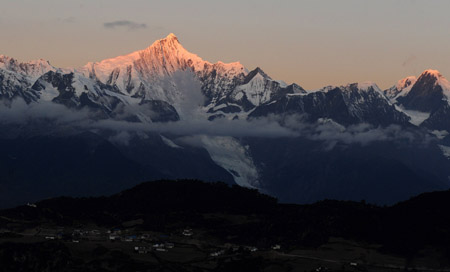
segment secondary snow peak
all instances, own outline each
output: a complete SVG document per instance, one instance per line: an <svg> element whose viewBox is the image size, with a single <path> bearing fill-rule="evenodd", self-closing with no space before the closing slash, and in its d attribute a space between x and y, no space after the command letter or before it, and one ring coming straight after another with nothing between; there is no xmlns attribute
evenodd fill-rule
<svg viewBox="0 0 450 272"><path fill-rule="evenodd" d="M433 82L434 80L434 85L439 85L442 89L447 98L449 98L450 96L450 82L437 70L430 69L426 70L421 74L417 80L419 82L424 81Z"/></svg>
<svg viewBox="0 0 450 272"><path fill-rule="evenodd" d="M437 78L442 77L442 74L437 70L432 69L428 69L426 70L421 74L419 78L423 76L424 76L428 75L433 76Z"/></svg>

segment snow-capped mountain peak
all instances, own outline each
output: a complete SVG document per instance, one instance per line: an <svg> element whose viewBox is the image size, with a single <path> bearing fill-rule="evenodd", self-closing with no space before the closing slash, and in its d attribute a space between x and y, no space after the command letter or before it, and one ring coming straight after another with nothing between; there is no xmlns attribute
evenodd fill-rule
<svg viewBox="0 0 450 272"><path fill-rule="evenodd" d="M0 55L0 69L4 69L13 72L21 74L21 75L30 77L35 80L36 79L43 74L49 71L53 71L58 70L50 64L49 61L42 59L34 60L26 62L21 62L16 59L4 55Z"/></svg>
<svg viewBox="0 0 450 272"><path fill-rule="evenodd" d="M439 85L443 90L444 94L448 97L446 98L450 98L450 82L437 70L429 69L427 70L426 70L419 76L418 81L427 78L433 78L435 79L434 83L435 85Z"/></svg>
<svg viewBox="0 0 450 272"><path fill-rule="evenodd" d="M432 69L428 69L424 71L420 76L424 76L428 75L433 76L437 78L442 77L442 74L437 70Z"/></svg>
<svg viewBox="0 0 450 272"><path fill-rule="evenodd" d="M89 63L80 69L73 69L74 73L80 72L85 76L113 88L124 96L147 100L159 100L174 104L178 103L186 90L184 86L178 86L180 78L198 81L200 86L207 88L210 93L206 96L222 97L224 92L231 88L249 72L240 62L228 63L218 62L214 64L204 60L197 55L186 50L172 32L167 36L154 42L147 48L125 55L103 60L99 62ZM83 84L78 84L85 93Z"/></svg>
<svg viewBox="0 0 450 272"><path fill-rule="evenodd" d="M437 70L430 69L426 70L419 76L415 82L411 82L407 87L394 97L395 102L402 106L407 110L411 110L430 113L435 111L443 106L448 106L450 101L450 84L446 78ZM384 92L388 94L388 90Z"/></svg>
<svg viewBox="0 0 450 272"><path fill-rule="evenodd" d="M162 46L166 46L170 47L174 49L184 49L178 39L176 35L172 33L171 33L165 37L154 42L150 47L155 45L158 46L158 45Z"/></svg>
<svg viewBox="0 0 450 272"><path fill-rule="evenodd" d="M394 103L396 102L398 97L401 97L407 95L414 85L418 79L414 76L408 76L398 81L397 84L390 88L384 91L385 96L389 99Z"/></svg>
<svg viewBox="0 0 450 272"><path fill-rule="evenodd" d="M129 54L108 59L93 63L89 63L81 69L89 72L89 74L93 74L103 82L106 82L108 78L113 71L118 69L125 70L130 66L139 66L143 72L147 72L147 75L163 75L178 69L185 68L186 64L182 60L186 61L190 60L194 63L198 64L204 61L196 55L188 52L179 42L177 37L172 33L167 36L167 37L156 41L145 49L133 52Z"/></svg>
<svg viewBox="0 0 450 272"><path fill-rule="evenodd" d="M164 38L156 41L145 49L134 52L130 54L109 59L94 63L89 63L84 67L79 70L88 75L94 76L104 83L116 83L121 90L122 84L113 78L119 79L124 76L126 81L127 78L141 78L147 81L154 81L158 78L166 76L171 76L174 72L179 71L191 70L199 75L205 70L225 70L223 74L228 74L227 71L233 70L232 74L238 72L242 72L246 73L246 69L238 62L228 64L220 62L213 64L204 60L197 55L190 52L183 47L175 35L172 33Z"/></svg>
<svg viewBox="0 0 450 272"><path fill-rule="evenodd" d="M171 41L180 43L179 42L177 36L173 33L169 33L166 37L158 40L159 41Z"/></svg>
<svg viewBox="0 0 450 272"><path fill-rule="evenodd" d="M423 72L418 78L415 84L413 85L419 85L423 87L427 85L429 89L432 89L437 91L442 90L442 94L444 95L444 99L446 99L449 103L450 105L450 83L438 70L428 69Z"/></svg>
<svg viewBox="0 0 450 272"><path fill-rule="evenodd" d="M374 90L378 92L381 92L380 88L377 85L377 84L371 81L364 81L366 82L361 82L357 83L358 89L359 89L363 91Z"/></svg>
<svg viewBox="0 0 450 272"><path fill-rule="evenodd" d="M404 78L400 80L399 80L395 86L397 89L398 90L403 90L407 88L411 88L417 80L418 79L414 76L409 76Z"/></svg>

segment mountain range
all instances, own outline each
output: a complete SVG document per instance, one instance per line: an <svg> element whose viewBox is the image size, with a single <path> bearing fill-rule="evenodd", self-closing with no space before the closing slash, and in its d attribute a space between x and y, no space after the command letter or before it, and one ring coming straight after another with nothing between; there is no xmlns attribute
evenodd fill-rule
<svg viewBox="0 0 450 272"><path fill-rule="evenodd" d="M316 90L306 90L300 86L273 79L259 68L250 71L239 63L211 63L186 50L173 33L146 48L130 54L87 64L78 68L56 68L44 59L23 63L0 54L0 208L59 195L98 195L114 193L143 181L164 178L196 178L211 181L220 181L258 189L285 202L308 203L323 199L362 200L379 204L392 204L423 192L450 188L450 164L450 84L437 70L427 70L417 77L406 77L387 90L382 90L373 82L353 83L343 86L329 86Z"/></svg>

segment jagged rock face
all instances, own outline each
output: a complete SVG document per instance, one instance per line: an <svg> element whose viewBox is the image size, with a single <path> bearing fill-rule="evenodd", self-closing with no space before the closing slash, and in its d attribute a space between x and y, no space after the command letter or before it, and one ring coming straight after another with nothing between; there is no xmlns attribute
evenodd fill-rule
<svg viewBox="0 0 450 272"><path fill-rule="evenodd" d="M54 71L57 69L51 65L48 61L42 59L28 62L26 63L22 63L15 59L2 55L0 55L0 69L9 70L9 71L33 78L36 78L49 71Z"/></svg>
<svg viewBox="0 0 450 272"><path fill-rule="evenodd" d="M397 98L406 95L411 89L417 80L418 79L414 76L410 76L403 79L399 80L397 84L394 86L384 91L384 95L389 99L394 102L395 102Z"/></svg>
<svg viewBox="0 0 450 272"><path fill-rule="evenodd" d="M51 101L62 104L70 108L73 107L77 107L80 103L80 99L75 94L75 89L72 85L73 80L74 76L73 73L65 74L57 73L50 71L39 78L39 80L35 82L31 89L38 92L42 94L46 93L46 88L45 83L47 83L58 92L54 92L55 97Z"/></svg>
<svg viewBox="0 0 450 272"><path fill-rule="evenodd" d="M241 67L242 68L236 67L231 69L230 72L227 72L226 67L221 63L212 65L206 65L207 69L197 73L199 78L202 83L202 91L206 98L205 106L214 105L218 105L224 98L228 97L233 90L238 86L242 84L246 76L246 72L245 68Z"/></svg>
<svg viewBox="0 0 450 272"><path fill-rule="evenodd" d="M38 100L37 94L29 90L31 86L38 77L47 72L57 70L46 61L42 60L33 61L26 63L22 63L12 58L0 54L0 99L5 100L10 100L21 97L28 103Z"/></svg>
<svg viewBox="0 0 450 272"><path fill-rule="evenodd" d="M20 97L24 99L28 103L37 99L35 94L27 91L30 86L30 81L25 76L5 70L0 70L0 100L11 100L15 98Z"/></svg>
<svg viewBox="0 0 450 272"><path fill-rule="evenodd" d="M428 119L424 121L421 125L423 127L428 128L432 130L445 130L450 131L450 106L444 104L433 112Z"/></svg>
<svg viewBox="0 0 450 272"><path fill-rule="evenodd" d="M405 97L400 97L396 100L407 109L420 111L425 112L432 112L436 110L445 105L448 105L447 98L444 94L443 86L438 82L440 75L435 73L425 72L420 76L411 89Z"/></svg>
<svg viewBox="0 0 450 272"><path fill-rule="evenodd" d="M233 91L224 94L221 99L209 107L208 113L215 113L209 117L214 117L226 116L222 114L246 113L259 107L259 106L267 104L282 98L289 94L304 94L307 92L297 84L288 85L273 80L258 67L247 75L240 84L234 87Z"/></svg>
<svg viewBox="0 0 450 272"><path fill-rule="evenodd" d="M179 42L176 36L172 34L163 39L158 40L149 47L145 49L128 55L102 61L98 63L90 63L81 69L79 71L92 78L107 85L114 86L123 94L147 100L161 100L173 104L178 104L181 93L185 86L178 86L174 77L176 73L183 72L189 72L194 73L197 78L201 83L201 88L205 96L208 104L218 100L225 94L232 91L243 79L247 73L246 69L239 63L233 63L227 64L220 62L213 64L203 60L198 56L187 51Z"/></svg>
<svg viewBox="0 0 450 272"><path fill-rule="evenodd" d="M385 99L376 86L371 86L364 90L358 87L358 84L351 84L344 87L334 87L322 89L321 91L306 94L294 95L288 95L272 103L258 107L248 116L252 118L264 116L272 114L285 116L295 114L304 115L309 121L313 122L321 118L329 118L343 125L355 124L365 122L376 125L403 124L407 124L409 119L406 115L396 110L393 106L388 104Z"/></svg>
<svg viewBox="0 0 450 272"><path fill-rule="evenodd" d="M426 70L416 79L414 76L408 77L398 82L396 86L384 91L385 96L402 111L410 116L417 121L416 125L432 130L446 130L450 131L450 122L448 122L450 115L449 104L450 88L450 84L437 70Z"/></svg>
<svg viewBox="0 0 450 272"><path fill-rule="evenodd" d="M135 98L134 101L126 100L116 86L104 84L98 81L94 81L81 75L72 73L64 74L57 72L50 71L39 78L30 89L41 99L64 105L69 108L76 109L88 109L91 113L91 118L96 119L109 119L122 120L132 122L160 122L175 121L179 120L179 115L173 106L164 101L156 100L146 100Z"/></svg>
<svg viewBox="0 0 450 272"><path fill-rule="evenodd" d="M243 83L234 90L231 96L236 102L241 101L245 101L252 106L249 107L256 107L270 102L276 99L286 96L287 94L302 93L306 93L302 88L296 85L292 85L288 86L279 82L273 80L267 75L258 67L247 75Z"/></svg>

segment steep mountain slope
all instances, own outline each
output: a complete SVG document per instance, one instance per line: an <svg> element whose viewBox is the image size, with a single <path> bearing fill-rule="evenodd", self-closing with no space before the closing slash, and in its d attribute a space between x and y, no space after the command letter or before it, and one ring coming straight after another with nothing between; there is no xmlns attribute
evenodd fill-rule
<svg viewBox="0 0 450 272"><path fill-rule="evenodd" d="M395 86L385 91L385 94L392 102L397 104L399 110L404 112L412 118L412 123L433 130L450 130L450 124L448 121L450 106L449 107L450 87L450 83L439 71L430 69L423 72L418 78L410 77L404 79Z"/></svg>
<svg viewBox="0 0 450 272"><path fill-rule="evenodd" d="M43 60L31 61L26 63L22 63L12 58L0 54L0 99L13 99L17 97L22 97L25 101L30 102L37 99L36 94L28 91L35 80L43 74L50 71L54 71L57 69L50 65L48 61Z"/></svg>
<svg viewBox="0 0 450 272"><path fill-rule="evenodd" d="M156 41L149 47L143 50L132 53L128 55L102 61L98 63L89 63L84 67L76 71L80 71L87 77L93 78L102 83L116 88L123 94L142 99L162 100L173 105L179 105L183 96L183 90L187 86L177 84L175 77L178 72L192 72L204 85L208 86L208 90L204 90L206 95L210 101L217 100L226 92L233 88L247 74L247 70L239 63L233 63L227 64L220 62L213 64L203 60L198 56L187 51L179 42L177 37L170 33L166 38Z"/></svg>
<svg viewBox="0 0 450 272"><path fill-rule="evenodd" d="M320 118L329 118L343 125L366 123L377 125L399 124L404 125L408 123L409 119L405 114L396 110L394 106L390 105L378 87L371 83L356 84L338 87L326 87L317 91L292 94L289 94L255 109L249 116L254 117L266 116L270 114L283 115L290 115L292 114L305 115L308 120L312 122Z"/></svg>
<svg viewBox="0 0 450 272"><path fill-rule="evenodd" d="M43 59L36 60L28 62L22 63L17 60L7 56L0 55L0 69L9 71L21 74L28 77L32 79L36 79L46 72L51 71L55 71L58 69L53 66L47 61Z"/></svg>
<svg viewBox="0 0 450 272"><path fill-rule="evenodd" d="M396 85L384 91L385 96L394 102L395 102L398 97L403 97L408 94L411 89L414 85L417 80L418 79L414 76L409 76L405 78L398 81Z"/></svg>
<svg viewBox="0 0 450 272"><path fill-rule="evenodd" d="M427 70L421 74L410 90L403 96L397 98L398 102L407 109L425 112L433 112L444 105L448 105L448 99L450 96L450 84L437 70Z"/></svg>

